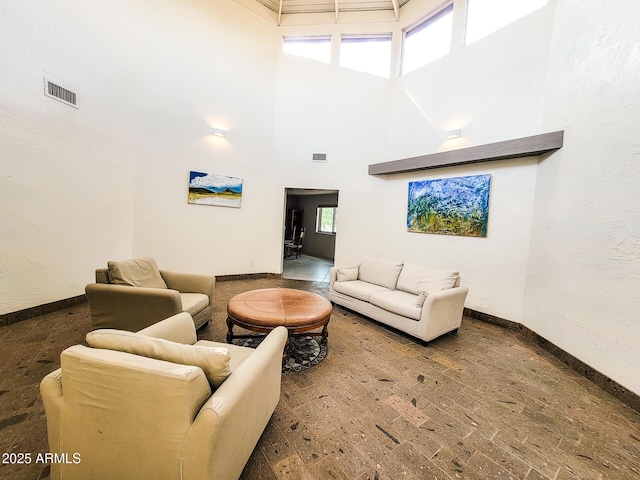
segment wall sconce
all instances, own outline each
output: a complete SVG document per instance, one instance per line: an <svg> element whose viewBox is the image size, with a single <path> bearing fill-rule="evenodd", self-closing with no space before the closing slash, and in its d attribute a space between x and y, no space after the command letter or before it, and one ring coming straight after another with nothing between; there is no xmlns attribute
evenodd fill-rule
<svg viewBox="0 0 640 480"><path fill-rule="evenodd" d="M214 136L222 138L225 138L225 133L226 133L223 129L217 128L212 128L212 133L210 133Z"/></svg>
<svg viewBox="0 0 640 480"><path fill-rule="evenodd" d="M447 140L458 138L461 136L461 129L455 129L447 132Z"/></svg>

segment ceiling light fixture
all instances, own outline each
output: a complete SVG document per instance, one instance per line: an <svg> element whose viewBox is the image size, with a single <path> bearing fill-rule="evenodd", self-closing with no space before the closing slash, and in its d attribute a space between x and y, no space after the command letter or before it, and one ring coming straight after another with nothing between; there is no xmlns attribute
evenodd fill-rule
<svg viewBox="0 0 640 480"><path fill-rule="evenodd" d="M226 132L222 129L218 128L214 128L213 127L211 135L222 138L226 138L225 137Z"/></svg>

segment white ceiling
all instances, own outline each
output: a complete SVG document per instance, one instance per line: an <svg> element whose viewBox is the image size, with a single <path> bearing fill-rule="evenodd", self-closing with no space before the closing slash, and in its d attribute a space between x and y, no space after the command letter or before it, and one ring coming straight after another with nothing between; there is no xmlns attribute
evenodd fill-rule
<svg viewBox="0 0 640 480"><path fill-rule="evenodd" d="M354 12L386 10L396 10L410 0L254 0L275 12L285 14L306 13L349 12Z"/></svg>
<svg viewBox="0 0 640 480"><path fill-rule="evenodd" d="M400 16L400 11L404 5L412 0L235 0L238 2L257 12L265 8L274 14L278 24L284 16L288 16L304 14L331 14L335 16L335 20L337 23L341 13L354 13L369 14L375 12L391 12L397 21Z"/></svg>

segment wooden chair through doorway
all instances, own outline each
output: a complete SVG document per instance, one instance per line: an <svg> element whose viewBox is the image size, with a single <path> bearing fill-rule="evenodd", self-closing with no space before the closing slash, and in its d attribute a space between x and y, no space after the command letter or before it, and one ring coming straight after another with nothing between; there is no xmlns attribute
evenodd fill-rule
<svg viewBox="0 0 640 480"><path fill-rule="evenodd" d="M294 237L293 242L287 242L284 247L285 251L285 257L294 256L297 260L301 255L303 241L305 234L305 229L301 227L300 233L298 237Z"/></svg>

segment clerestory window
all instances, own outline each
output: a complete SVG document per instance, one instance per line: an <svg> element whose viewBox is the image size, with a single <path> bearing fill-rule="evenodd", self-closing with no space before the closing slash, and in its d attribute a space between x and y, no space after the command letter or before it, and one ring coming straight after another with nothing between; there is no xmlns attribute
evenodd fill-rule
<svg viewBox="0 0 640 480"><path fill-rule="evenodd" d="M387 78L390 77L392 34L390 33L365 35L359 34L355 35L345 34L341 35L340 52L340 66Z"/></svg>
<svg viewBox="0 0 640 480"><path fill-rule="evenodd" d="M465 44L469 44L490 34L509 24L514 22L547 5L547 0L468 0L467 9L466 27Z"/></svg>
<svg viewBox="0 0 640 480"><path fill-rule="evenodd" d="M453 3L449 3L439 10L404 31L404 35L402 61L402 74L405 74L430 63L448 54L450 50L453 20Z"/></svg>
<svg viewBox="0 0 640 480"><path fill-rule="evenodd" d="M330 63L331 53L331 35L324 35L322 36L291 37L287 36L283 38L283 49L284 53L300 56L308 58L326 63Z"/></svg>

